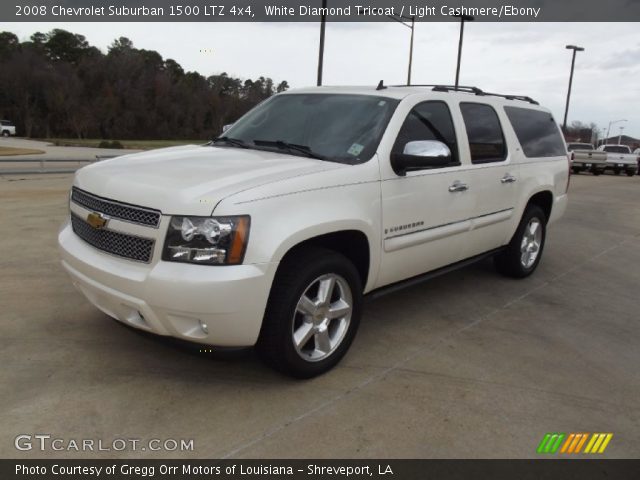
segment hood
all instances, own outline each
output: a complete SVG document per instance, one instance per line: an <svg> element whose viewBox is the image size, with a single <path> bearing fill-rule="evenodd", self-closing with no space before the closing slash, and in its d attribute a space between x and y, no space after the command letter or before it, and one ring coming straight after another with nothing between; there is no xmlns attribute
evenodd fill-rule
<svg viewBox="0 0 640 480"><path fill-rule="evenodd" d="M210 215L216 205L227 196L263 185L299 176L347 167L341 164L289 155L250 149L190 145L150 151L102 161L80 169L76 174L74 185L95 195L132 204L161 210L163 214L186 215Z"/></svg>

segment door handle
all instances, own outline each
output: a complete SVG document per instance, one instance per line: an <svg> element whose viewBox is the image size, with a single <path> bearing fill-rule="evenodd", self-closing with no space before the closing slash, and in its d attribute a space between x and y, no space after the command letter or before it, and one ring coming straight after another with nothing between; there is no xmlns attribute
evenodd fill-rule
<svg viewBox="0 0 640 480"><path fill-rule="evenodd" d="M468 190L468 185L457 180L447 189L452 193L456 192L460 192Z"/></svg>
<svg viewBox="0 0 640 480"><path fill-rule="evenodd" d="M505 176L501 178L501 183L505 184L510 183L516 182L516 177L509 174L506 174Z"/></svg>

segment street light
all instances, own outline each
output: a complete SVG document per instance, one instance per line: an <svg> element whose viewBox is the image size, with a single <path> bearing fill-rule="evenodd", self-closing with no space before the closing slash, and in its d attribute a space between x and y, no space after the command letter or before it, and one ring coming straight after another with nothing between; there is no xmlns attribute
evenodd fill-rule
<svg viewBox="0 0 640 480"><path fill-rule="evenodd" d="M474 17L470 15L461 15L454 15L460 18L460 34L459 41L457 62L455 82L455 88L457 88L459 84L459 78L461 59L462 46L463 42L464 28L464 21L473 21Z"/></svg>
<svg viewBox="0 0 640 480"><path fill-rule="evenodd" d="M610 121L608 126L607 133L605 141L609 139L610 132L611 126L617 123L623 122L627 122L627 119L619 119L621 120Z"/></svg>
<svg viewBox="0 0 640 480"><path fill-rule="evenodd" d="M563 131L566 131L567 118L568 114L569 105L571 92L575 61L576 56L576 52L585 50L584 48L572 45L566 45L566 49L573 50L571 68L569 82L568 90L567 94L565 111L563 125Z"/></svg>
<svg viewBox="0 0 640 480"><path fill-rule="evenodd" d="M619 126L620 132L618 140L618 145L622 144L621 143L621 139L622 133L624 129L624 126L621 126L620 128Z"/></svg>
<svg viewBox="0 0 640 480"><path fill-rule="evenodd" d="M324 47L325 39L326 17L325 12L326 12L327 0L322 0L322 8L321 21L320 32L319 55L318 63L317 82L317 86L322 86L323 66Z"/></svg>
<svg viewBox="0 0 640 480"><path fill-rule="evenodd" d="M410 44L409 59L407 81L407 85L411 85L412 58L413 54L414 36L415 20L415 16L411 17L395 15L387 15L387 17L403 25L411 30ZM411 21L410 25L403 20Z"/></svg>

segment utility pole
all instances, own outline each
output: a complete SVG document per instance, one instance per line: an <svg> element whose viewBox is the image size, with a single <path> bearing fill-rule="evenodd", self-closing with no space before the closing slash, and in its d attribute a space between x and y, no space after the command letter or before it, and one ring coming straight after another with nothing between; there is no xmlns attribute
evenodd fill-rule
<svg viewBox="0 0 640 480"><path fill-rule="evenodd" d="M322 10L320 32L319 55L318 63L317 82L317 86L322 86L323 68L324 47L325 41L326 16L325 13L327 4L327 0L322 0Z"/></svg>
<svg viewBox="0 0 640 480"><path fill-rule="evenodd" d="M454 15L460 18L460 31L459 40L457 61L455 81L455 88L459 87L459 78L461 62L461 57L463 41L464 31L464 21L473 21L475 17L468 15L463 15Z"/></svg>
<svg viewBox="0 0 640 480"><path fill-rule="evenodd" d="M411 30L410 44L409 55L408 72L407 77L407 86L411 85L412 62L414 41L415 17L416 16L410 17L394 15L387 15L387 17L403 25ZM405 20L409 21L410 19L411 24L406 23Z"/></svg>
<svg viewBox="0 0 640 480"><path fill-rule="evenodd" d="M563 131L566 131L568 112L571 92L572 86L572 82L574 71L576 52L585 50L584 48L572 45L566 45L566 49L573 50L571 66L569 82L568 91L567 93L565 111L563 125Z"/></svg>

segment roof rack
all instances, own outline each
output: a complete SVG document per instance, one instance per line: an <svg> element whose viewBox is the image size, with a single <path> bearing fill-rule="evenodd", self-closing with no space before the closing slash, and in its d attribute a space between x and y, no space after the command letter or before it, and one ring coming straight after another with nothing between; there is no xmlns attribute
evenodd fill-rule
<svg viewBox="0 0 640 480"><path fill-rule="evenodd" d="M432 88L432 91L441 92L457 91L461 92L470 93L480 96L492 96L501 97L510 100L518 100L527 102L535 105L539 105L539 103L530 97L517 95L509 95L487 92L484 91L477 87L471 86L434 85L433 84L423 84L419 85L394 85L394 87L428 87Z"/></svg>

